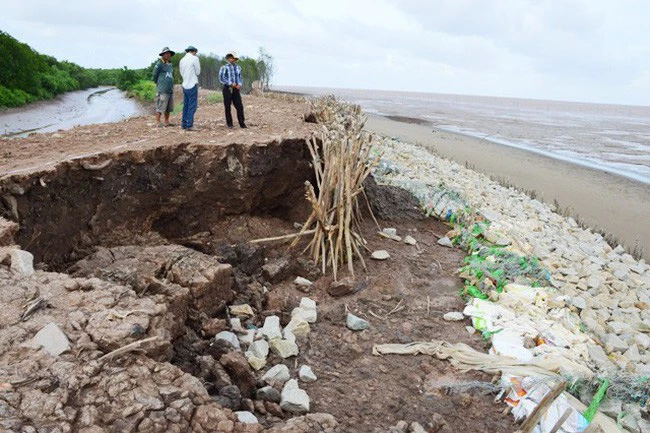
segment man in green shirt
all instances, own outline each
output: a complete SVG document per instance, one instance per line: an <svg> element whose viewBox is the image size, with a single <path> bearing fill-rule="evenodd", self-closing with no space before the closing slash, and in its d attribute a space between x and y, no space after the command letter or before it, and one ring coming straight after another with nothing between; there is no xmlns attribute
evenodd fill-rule
<svg viewBox="0 0 650 433"><path fill-rule="evenodd" d="M174 126L169 122L170 114L173 110L173 90L174 86L173 67L171 60L175 53L167 47L164 47L159 55L162 58L156 62L153 73L153 80L156 84L157 88L156 105L156 120L158 127L163 127L163 123L161 123L161 116L164 112L164 117L165 121L164 126Z"/></svg>

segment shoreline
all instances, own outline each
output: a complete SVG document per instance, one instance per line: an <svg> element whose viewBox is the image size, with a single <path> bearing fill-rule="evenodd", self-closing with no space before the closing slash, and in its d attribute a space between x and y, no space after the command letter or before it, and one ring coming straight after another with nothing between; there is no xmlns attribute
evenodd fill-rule
<svg viewBox="0 0 650 433"><path fill-rule="evenodd" d="M483 134L459 131L438 127L430 121L423 119L397 115L386 115L374 113L369 113L369 115L382 117L402 123L414 124L428 127L437 132L444 132L458 135L474 139L529 152L552 159L606 173L646 185L650 188L650 179L647 179L633 175L627 175L621 170L611 167L593 162L564 156L558 153L555 153L518 143L500 139L490 138L492 134Z"/></svg>
<svg viewBox="0 0 650 433"><path fill-rule="evenodd" d="M552 205L556 200L560 207L569 211L572 216L597 230L602 230L618 239L630 252L636 248L644 248L642 258L650 261L650 226L644 226L643 221L650 213L650 189L647 184L611 173L566 161L516 147L506 145L460 133L435 129L433 133L428 121L400 116L385 116L374 114L367 114L366 130L423 146L443 157L468 166L477 171L513 184L519 188L535 192L539 199Z"/></svg>

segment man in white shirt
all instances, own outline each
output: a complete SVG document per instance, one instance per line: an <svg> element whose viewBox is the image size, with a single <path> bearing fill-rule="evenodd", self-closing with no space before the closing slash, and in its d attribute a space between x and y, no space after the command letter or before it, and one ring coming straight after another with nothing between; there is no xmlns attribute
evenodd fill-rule
<svg viewBox="0 0 650 433"><path fill-rule="evenodd" d="M179 70L182 77L182 84L184 97L181 127L187 131L193 131L197 129L193 126L195 113L197 108L198 98L198 77L200 74L200 63L197 54L198 50L194 47L190 45L185 50L186 54L179 64Z"/></svg>

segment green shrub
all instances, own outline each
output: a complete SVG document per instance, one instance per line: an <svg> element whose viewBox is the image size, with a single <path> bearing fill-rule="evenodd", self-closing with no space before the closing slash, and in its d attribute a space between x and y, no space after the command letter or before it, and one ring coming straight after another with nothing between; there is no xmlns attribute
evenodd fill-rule
<svg viewBox="0 0 650 433"><path fill-rule="evenodd" d="M0 107L17 107L25 104L30 102L30 95L25 92L21 90L17 89L12 90L0 85Z"/></svg>
<svg viewBox="0 0 650 433"><path fill-rule="evenodd" d="M223 95L220 93L213 93L207 96L207 101L212 104L222 103L223 101Z"/></svg>
<svg viewBox="0 0 650 433"><path fill-rule="evenodd" d="M148 80L140 80L127 89L129 96L134 96L143 101L153 102L155 98L157 92L156 88L156 84L152 81Z"/></svg>

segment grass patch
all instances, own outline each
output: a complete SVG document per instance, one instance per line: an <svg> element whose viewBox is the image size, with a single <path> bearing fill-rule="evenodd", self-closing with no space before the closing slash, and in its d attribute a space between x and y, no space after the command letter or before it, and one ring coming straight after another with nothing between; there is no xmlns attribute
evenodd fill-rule
<svg viewBox="0 0 650 433"><path fill-rule="evenodd" d="M176 104L174 105L174 109L172 112L173 115L176 115L182 113L183 107L183 103L179 103L181 104Z"/></svg>
<svg viewBox="0 0 650 433"><path fill-rule="evenodd" d="M207 96L207 101L211 104L223 103L223 95L220 93L216 92Z"/></svg>

